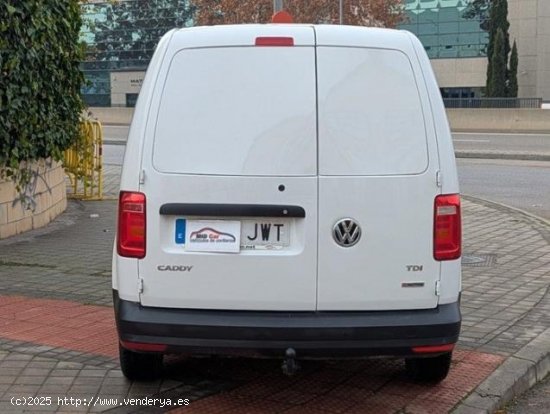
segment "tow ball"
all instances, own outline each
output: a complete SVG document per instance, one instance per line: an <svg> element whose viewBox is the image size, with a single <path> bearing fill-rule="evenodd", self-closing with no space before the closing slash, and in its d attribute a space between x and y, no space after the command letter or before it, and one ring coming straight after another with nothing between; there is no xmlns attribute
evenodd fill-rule
<svg viewBox="0 0 550 414"><path fill-rule="evenodd" d="M300 367L296 360L296 351L292 348L288 348L285 353L285 359L282 365L282 370L284 374L288 376L292 376L296 374Z"/></svg>

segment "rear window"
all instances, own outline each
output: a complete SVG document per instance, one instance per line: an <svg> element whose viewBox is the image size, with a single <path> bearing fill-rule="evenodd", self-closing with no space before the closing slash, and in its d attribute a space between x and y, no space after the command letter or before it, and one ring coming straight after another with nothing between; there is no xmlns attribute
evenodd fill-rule
<svg viewBox="0 0 550 414"><path fill-rule="evenodd" d="M423 111L416 82L410 61L404 53L394 50L340 47L318 47L319 128L319 172L324 175L385 175L416 174L424 171L428 164L427 145Z"/></svg>
<svg viewBox="0 0 550 414"><path fill-rule="evenodd" d="M157 119L153 156L154 167L160 172L223 175L296 176L316 174L315 61L313 47L229 47L221 48L188 49L178 52L172 60L163 91Z"/></svg>

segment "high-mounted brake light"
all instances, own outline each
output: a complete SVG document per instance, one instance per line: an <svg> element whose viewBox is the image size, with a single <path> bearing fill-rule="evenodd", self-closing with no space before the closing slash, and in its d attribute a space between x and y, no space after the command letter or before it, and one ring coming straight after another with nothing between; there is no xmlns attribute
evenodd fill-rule
<svg viewBox="0 0 550 414"><path fill-rule="evenodd" d="M121 191L119 198L118 229L117 236L117 251L120 256L135 258L144 258L146 254L146 199L144 194L136 192L127 192Z"/></svg>
<svg viewBox="0 0 550 414"><path fill-rule="evenodd" d="M435 198L434 209L434 258L437 260L451 260L458 259L461 255L461 223L460 194L452 194L450 195L440 195Z"/></svg>
<svg viewBox="0 0 550 414"><path fill-rule="evenodd" d="M290 37L257 37L255 40L255 45L258 46L294 46L294 38Z"/></svg>

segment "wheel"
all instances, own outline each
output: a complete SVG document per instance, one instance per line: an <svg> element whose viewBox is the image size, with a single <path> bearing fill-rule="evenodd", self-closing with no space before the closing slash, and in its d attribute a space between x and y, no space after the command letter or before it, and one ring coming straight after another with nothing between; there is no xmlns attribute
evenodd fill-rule
<svg viewBox="0 0 550 414"><path fill-rule="evenodd" d="M162 367L163 355L156 353L140 353L128 350L119 345L119 356L121 369L125 377L131 380L153 380L158 378L162 371Z"/></svg>
<svg viewBox="0 0 550 414"><path fill-rule="evenodd" d="M441 382L449 373L452 357L452 351L435 357L415 358L406 359L406 370L408 375L415 380L425 382Z"/></svg>

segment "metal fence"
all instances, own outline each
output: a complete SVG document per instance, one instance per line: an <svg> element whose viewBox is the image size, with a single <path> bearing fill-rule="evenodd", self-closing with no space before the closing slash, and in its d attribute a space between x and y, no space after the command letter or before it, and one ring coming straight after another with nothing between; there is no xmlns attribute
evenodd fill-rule
<svg viewBox="0 0 550 414"><path fill-rule="evenodd" d="M102 155L102 127L100 122L89 120L81 122L81 140L71 148L65 151L64 158L64 163L65 171L70 181L70 188L68 196L72 198L91 200L100 200L103 198Z"/></svg>
<svg viewBox="0 0 550 414"><path fill-rule="evenodd" d="M444 98L444 103L446 108L532 108L542 108L542 98Z"/></svg>

